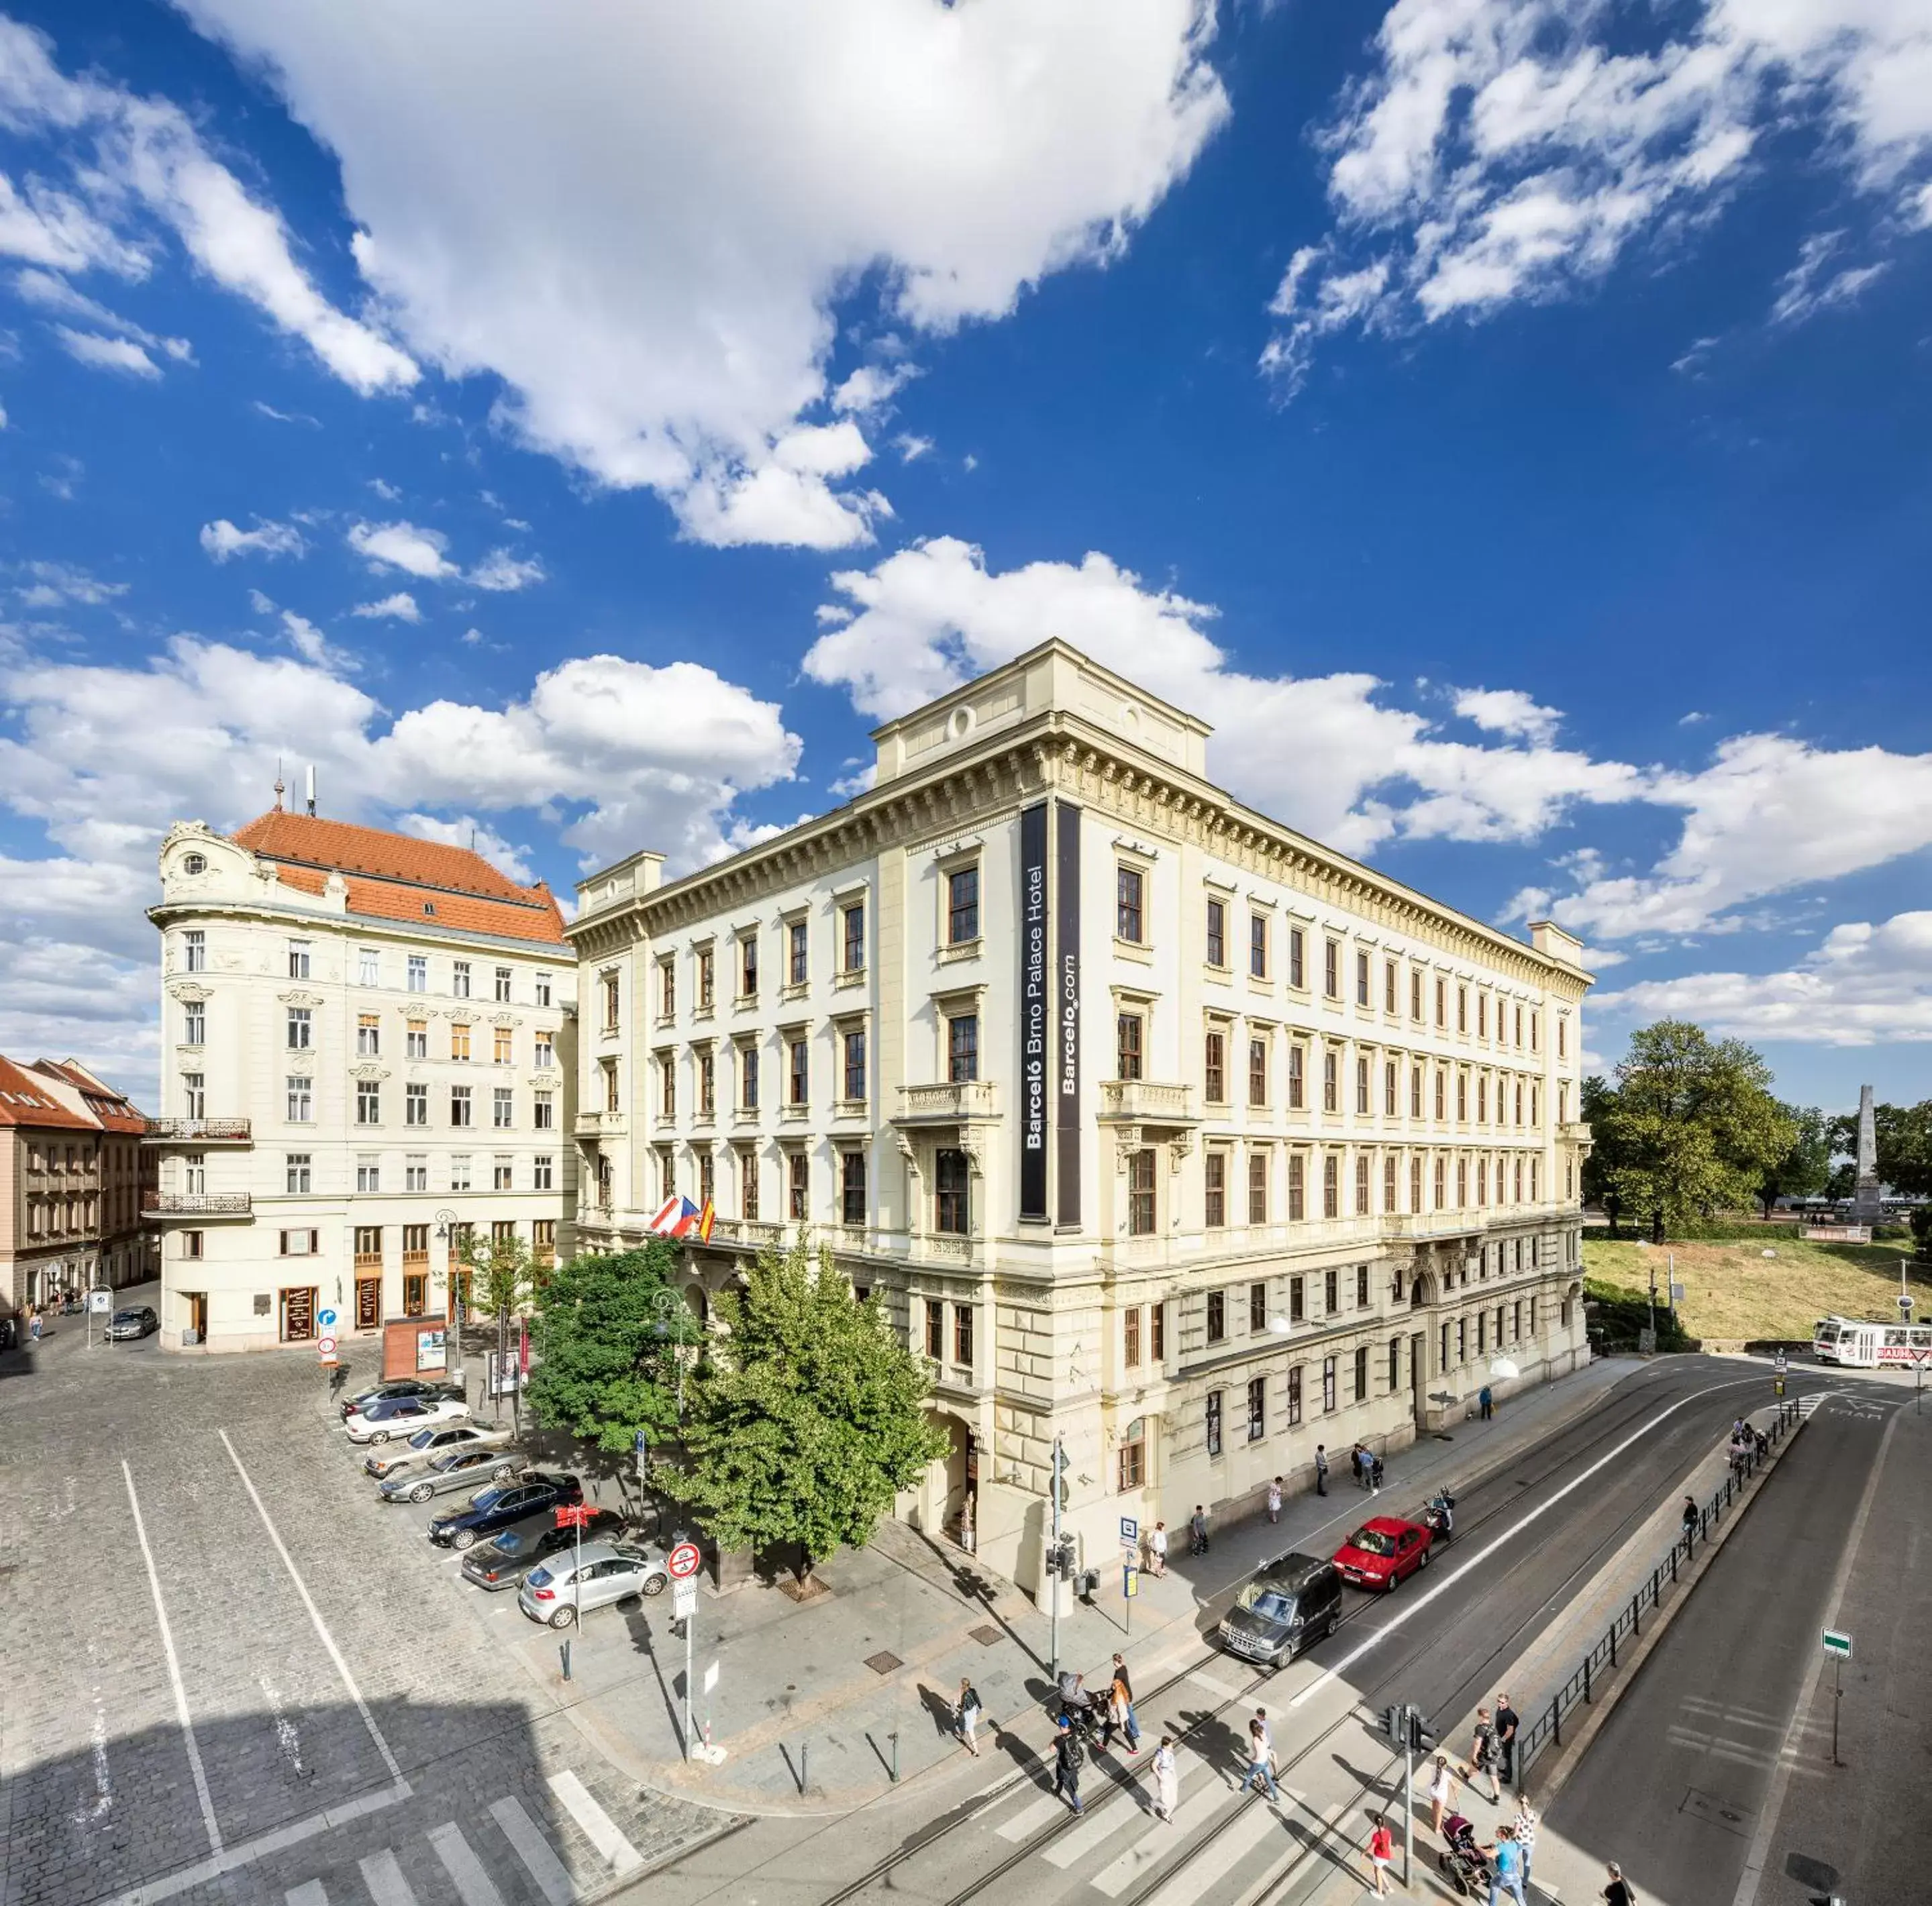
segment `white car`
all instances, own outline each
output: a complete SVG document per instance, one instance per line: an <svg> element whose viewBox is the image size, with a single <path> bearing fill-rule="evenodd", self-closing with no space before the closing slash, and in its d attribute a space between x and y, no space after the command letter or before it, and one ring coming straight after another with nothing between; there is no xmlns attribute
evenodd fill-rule
<svg viewBox="0 0 1932 1906"><path fill-rule="evenodd" d="M509 1426L494 1423L461 1422L428 1425L409 1434L406 1441L365 1458L364 1472L379 1483L406 1470L421 1470L434 1458L458 1451L506 1446L511 1442L512 1432Z"/></svg>
<svg viewBox="0 0 1932 1906"><path fill-rule="evenodd" d="M466 1420L472 1413L467 1402L449 1398L406 1397L372 1403L365 1411L351 1412L344 1425L350 1442L358 1444L382 1444L393 1438L406 1439L427 1425Z"/></svg>

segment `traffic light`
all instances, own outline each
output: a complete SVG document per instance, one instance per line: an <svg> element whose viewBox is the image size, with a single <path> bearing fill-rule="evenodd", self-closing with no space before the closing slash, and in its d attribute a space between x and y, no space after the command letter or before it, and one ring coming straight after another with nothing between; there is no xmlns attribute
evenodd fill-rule
<svg viewBox="0 0 1932 1906"><path fill-rule="evenodd" d="M1438 1734L1419 1710L1411 1707L1407 1710L1408 1722L1408 1747L1416 1754L1424 1754L1432 1750L1438 1745Z"/></svg>
<svg viewBox="0 0 1932 1906"><path fill-rule="evenodd" d="M1049 1544L1046 1557L1046 1572L1048 1576L1071 1580L1076 1573L1076 1544L1072 1536L1062 1536L1056 1544Z"/></svg>
<svg viewBox="0 0 1932 1906"><path fill-rule="evenodd" d="M1057 1438L1052 1449L1050 1466L1050 1488L1052 1497L1062 1510L1068 1506L1070 1497L1069 1476L1070 1463L1062 1443Z"/></svg>
<svg viewBox="0 0 1932 1906"><path fill-rule="evenodd" d="M1400 1706L1392 1704L1384 1710L1382 1731L1389 1739L1400 1745L1402 1737L1405 1710Z"/></svg>

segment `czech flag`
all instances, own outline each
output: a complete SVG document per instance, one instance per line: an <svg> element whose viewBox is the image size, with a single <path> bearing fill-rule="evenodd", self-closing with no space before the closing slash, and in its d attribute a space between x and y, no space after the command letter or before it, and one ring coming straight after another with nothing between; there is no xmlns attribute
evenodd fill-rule
<svg viewBox="0 0 1932 1906"><path fill-rule="evenodd" d="M652 1219L647 1228L654 1235L674 1239L687 1236L699 1226L702 1215L698 1207L688 1198L679 1194L668 1199Z"/></svg>

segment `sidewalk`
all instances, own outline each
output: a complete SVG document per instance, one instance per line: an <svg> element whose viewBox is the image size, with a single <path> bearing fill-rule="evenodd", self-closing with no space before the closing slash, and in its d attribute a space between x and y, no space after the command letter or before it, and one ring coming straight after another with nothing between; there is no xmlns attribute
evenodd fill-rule
<svg viewBox="0 0 1932 1906"><path fill-rule="evenodd" d="M950 1707L962 1677L970 1679L986 1706L980 1738L990 1770L1026 1755L1019 1743L988 1745L997 1730L1018 1723L1029 1740L1043 1739L1052 1651L1048 1616L1010 1584L980 1572L970 1555L898 1523L884 1524L867 1550L842 1551L816 1572L832 1593L801 1608L776 1588L751 1585L724 1597L704 1589L694 1628L693 1716L725 1756L718 1766L685 1761L680 1746L685 1653L662 1601L592 1618L573 1650L573 1680L562 1682L556 1636L538 1629L515 1644L526 1670L615 1767L640 1783L735 1812L770 1815L840 1813L892 1794L895 1754L900 1783L964 1755L951 1734ZM1276 1526L1259 1515L1216 1531L1208 1557L1172 1556L1164 1580L1141 1574L1139 1595L1127 1605L1118 1571L1107 1572L1094 1606L1076 1604L1060 1624L1060 1660L1102 1686L1114 1651L1125 1653L1138 1688L1149 1689L1198 1652L1228 1597L1262 1560L1292 1549L1328 1554L1364 1513L1364 1497L1338 1475L1328 1497L1290 1497ZM1602 1359L1582 1372L1512 1396L1488 1424L1470 1420L1389 1458L1380 1508L1409 1505L1444 1481L1466 1491L1478 1474L1507 1463L1595 1405L1613 1386L1646 1366L1638 1359ZM708 1695L704 1684L714 1662L718 1680Z"/></svg>

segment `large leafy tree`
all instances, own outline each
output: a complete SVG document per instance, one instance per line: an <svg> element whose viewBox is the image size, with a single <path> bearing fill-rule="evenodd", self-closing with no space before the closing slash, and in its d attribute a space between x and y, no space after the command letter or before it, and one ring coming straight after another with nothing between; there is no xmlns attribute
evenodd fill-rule
<svg viewBox="0 0 1932 1906"><path fill-rule="evenodd" d="M1819 1108L1781 1105L1779 1108L1792 1125L1795 1135L1791 1146L1767 1167L1756 1190L1768 1218L1779 1197L1805 1197L1821 1194L1831 1179L1834 1122Z"/></svg>
<svg viewBox="0 0 1932 1906"><path fill-rule="evenodd" d="M1608 1218L1610 1237L1617 1238L1619 1221L1626 1213L1618 1181L1618 1170L1627 1161L1619 1129L1614 1115L1616 1091L1601 1076L1592 1075L1582 1079L1580 1094L1581 1119L1592 1128L1593 1146L1582 1163L1581 1189L1584 1203L1600 1205Z"/></svg>
<svg viewBox="0 0 1932 1906"><path fill-rule="evenodd" d="M1792 1148L1796 1126L1770 1092L1771 1069L1752 1048L1736 1041L1714 1041L1694 1023L1665 1020L1634 1033L1612 1095L1606 1095L1600 1115L1615 1162L1606 1173L1610 1189L1623 1209L1648 1224L1655 1239L1691 1218L1750 1206L1769 1167Z"/></svg>
<svg viewBox="0 0 1932 1906"><path fill-rule="evenodd" d="M1876 1172L1881 1184L1905 1196L1932 1196L1932 1099L1906 1107L1880 1102L1874 1107ZM1856 1115L1839 1115L1827 1121L1831 1149L1840 1161L1831 1186L1835 1195L1850 1196L1855 1182L1858 1122Z"/></svg>
<svg viewBox="0 0 1932 1906"><path fill-rule="evenodd" d="M562 1266L546 1281L540 1293L534 1335L538 1360L529 1384L529 1400L539 1422L568 1432L612 1455L628 1453L640 1429L653 1447L675 1437L678 1425L678 1356L702 1341L702 1329L673 1284L676 1253L668 1242L655 1239L640 1250L580 1255Z"/></svg>
<svg viewBox="0 0 1932 1906"><path fill-rule="evenodd" d="M860 1301L824 1248L814 1253L801 1238L786 1248L767 1245L750 1269L743 1291L722 1294L716 1304L720 1331L688 1409L685 1440L690 1467L680 1491L722 1548L795 1546L799 1581L842 1545L864 1546L898 1491L914 1484L947 1446L924 1412L929 1382L921 1362L901 1345L875 1298Z"/></svg>

